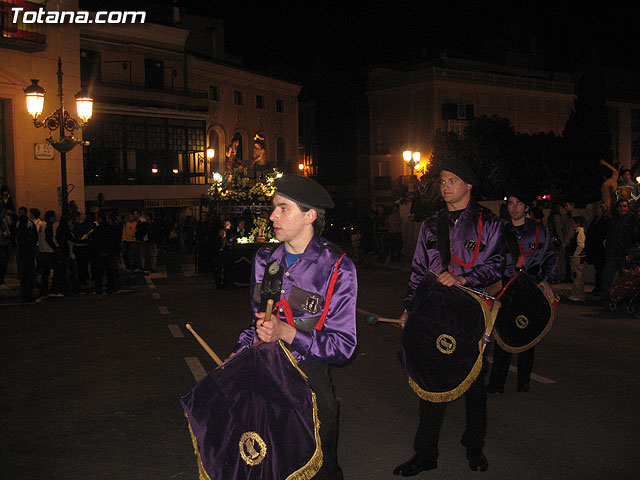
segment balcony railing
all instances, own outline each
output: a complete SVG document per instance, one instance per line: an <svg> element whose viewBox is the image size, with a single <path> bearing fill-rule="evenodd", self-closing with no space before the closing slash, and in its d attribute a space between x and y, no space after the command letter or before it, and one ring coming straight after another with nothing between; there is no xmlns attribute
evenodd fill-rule
<svg viewBox="0 0 640 480"><path fill-rule="evenodd" d="M33 11L37 11L42 5L22 0L0 0L0 27L2 30L2 36L0 39L0 45L6 48L10 48L23 51L43 51L46 47L46 32L44 24L34 23L24 23L22 19L24 12ZM17 13L11 8L20 8L24 10Z"/></svg>

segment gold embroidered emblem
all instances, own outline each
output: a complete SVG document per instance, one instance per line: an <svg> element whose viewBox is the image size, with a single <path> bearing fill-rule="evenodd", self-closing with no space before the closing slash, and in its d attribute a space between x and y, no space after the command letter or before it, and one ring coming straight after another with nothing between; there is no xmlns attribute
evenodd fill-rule
<svg viewBox="0 0 640 480"><path fill-rule="evenodd" d="M516 326L521 329L525 329L528 325L529 321L527 317L523 315L520 315L516 317L515 322Z"/></svg>
<svg viewBox="0 0 640 480"><path fill-rule="evenodd" d="M243 459L248 465L253 466L260 464L266 456L267 450L266 444L260 436L255 432L245 432L241 437L239 443L240 454Z"/></svg>
<svg viewBox="0 0 640 480"><path fill-rule="evenodd" d="M441 334L436 341L436 346L439 351L444 354L452 354L456 347L456 343L455 339L451 336L446 334Z"/></svg>

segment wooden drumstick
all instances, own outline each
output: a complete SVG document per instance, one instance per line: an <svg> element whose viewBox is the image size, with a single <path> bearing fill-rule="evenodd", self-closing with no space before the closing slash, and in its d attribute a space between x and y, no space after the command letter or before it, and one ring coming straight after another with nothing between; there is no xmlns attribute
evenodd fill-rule
<svg viewBox="0 0 640 480"><path fill-rule="evenodd" d="M366 323L370 325L374 325L380 322L381 323L404 324L405 322L399 319L380 317L373 314L369 314L364 317L366 318L365 319Z"/></svg>
<svg viewBox="0 0 640 480"><path fill-rule="evenodd" d="M264 326L264 323L270 321L271 314L273 307L273 303L274 303L272 299L269 299L267 302L265 312L265 316L263 320L261 321L260 326Z"/></svg>
<svg viewBox="0 0 640 480"><path fill-rule="evenodd" d="M219 367L223 362L213 350L193 329L191 325L187 322L186 327L193 335L200 344L210 356Z"/></svg>

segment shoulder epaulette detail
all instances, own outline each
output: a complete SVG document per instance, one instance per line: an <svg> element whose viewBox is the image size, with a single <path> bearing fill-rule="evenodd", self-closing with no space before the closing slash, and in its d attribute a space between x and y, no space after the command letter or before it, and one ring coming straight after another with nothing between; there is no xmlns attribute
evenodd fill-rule
<svg viewBox="0 0 640 480"><path fill-rule="evenodd" d="M344 253L342 249L335 244L326 240L322 242L323 247L327 247L330 251L338 256L340 256Z"/></svg>

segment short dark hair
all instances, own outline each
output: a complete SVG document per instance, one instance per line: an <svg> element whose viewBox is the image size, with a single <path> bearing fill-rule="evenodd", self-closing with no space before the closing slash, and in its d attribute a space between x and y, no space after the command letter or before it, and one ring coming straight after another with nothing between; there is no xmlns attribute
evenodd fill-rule
<svg viewBox="0 0 640 480"><path fill-rule="evenodd" d="M320 210L314 209L317 213L317 217L313 223L314 232L316 235L320 235L324 229L325 223L325 212ZM306 212L312 209L311 208L305 207L296 202L295 202L298 207L302 212Z"/></svg>
<svg viewBox="0 0 640 480"><path fill-rule="evenodd" d="M584 226L584 218L581 216L576 216L572 217L573 222L579 226L582 227Z"/></svg>
<svg viewBox="0 0 640 480"><path fill-rule="evenodd" d="M631 175L631 170L629 168L625 168L620 171L620 175L622 175L627 172L629 172Z"/></svg>
<svg viewBox="0 0 640 480"><path fill-rule="evenodd" d="M41 213L39 209L37 208L33 208L29 209L29 214L30 212L32 216L37 219L40 218Z"/></svg>
<svg viewBox="0 0 640 480"><path fill-rule="evenodd" d="M55 212L51 210L49 210L45 212L45 217L44 215L45 222L48 222L50 218L55 218Z"/></svg>

